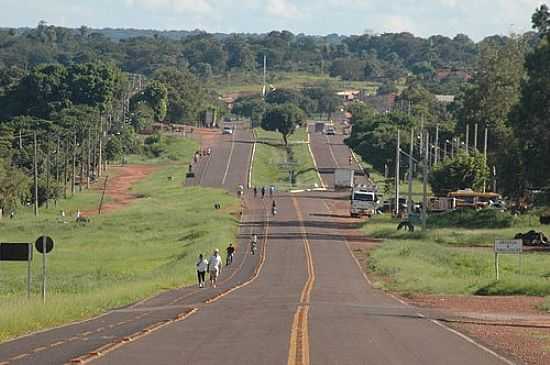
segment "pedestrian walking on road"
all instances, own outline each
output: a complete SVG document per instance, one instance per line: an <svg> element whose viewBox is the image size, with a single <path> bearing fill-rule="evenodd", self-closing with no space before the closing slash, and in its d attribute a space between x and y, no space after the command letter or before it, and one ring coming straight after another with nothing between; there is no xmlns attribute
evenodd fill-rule
<svg viewBox="0 0 550 365"><path fill-rule="evenodd" d="M275 188L272 184L269 189L270 195L271 199L272 198L275 190Z"/></svg>
<svg viewBox="0 0 550 365"><path fill-rule="evenodd" d="M262 199L265 197L266 190L264 185L263 187L262 185L261 191Z"/></svg>
<svg viewBox="0 0 550 365"><path fill-rule="evenodd" d="M234 256L235 251L235 247L231 244L230 242L226 250L227 255L226 260L226 266L230 265L232 263Z"/></svg>
<svg viewBox="0 0 550 365"><path fill-rule="evenodd" d="M213 255L209 258L208 263L208 269L210 276L210 281L211 287L215 288L216 286L217 279L220 273L222 264L222 260L220 255L219 253L219 249L215 249Z"/></svg>
<svg viewBox="0 0 550 365"><path fill-rule="evenodd" d="M255 255L256 250L257 246L257 235L254 233L252 236L250 246L251 254L254 255Z"/></svg>
<svg viewBox="0 0 550 365"><path fill-rule="evenodd" d="M199 287L202 288L205 286L205 280L206 272L208 269L208 260L205 259L201 253L196 264L197 272Z"/></svg>
<svg viewBox="0 0 550 365"><path fill-rule="evenodd" d="M256 186L254 186L253 189L254 194L254 198L258 198L257 197L258 190Z"/></svg>

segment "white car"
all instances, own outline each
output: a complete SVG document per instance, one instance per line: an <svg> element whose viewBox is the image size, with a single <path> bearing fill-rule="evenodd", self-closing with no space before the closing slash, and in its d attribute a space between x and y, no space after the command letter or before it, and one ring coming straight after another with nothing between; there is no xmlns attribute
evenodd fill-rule
<svg viewBox="0 0 550 365"><path fill-rule="evenodd" d="M229 127L227 126L223 128L223 134L229 134L229 135L233 134L233 130L232 127Z"/></svg>
<svg viewBox="0 0 550 365"><path fill-rule="evenodd" d="M330 126L326 128L325 133L327 135L335 135L336 131L335 131L334 127Z"/></svg>

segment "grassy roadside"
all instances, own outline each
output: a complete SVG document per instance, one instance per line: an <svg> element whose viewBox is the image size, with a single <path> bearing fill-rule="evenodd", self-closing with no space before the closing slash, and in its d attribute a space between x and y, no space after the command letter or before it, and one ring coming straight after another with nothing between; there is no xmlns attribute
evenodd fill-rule
<svg viewBox="0 0 550 365"><path fill-rule="evenodd" d="M488 295L521 295L544 296L550 295L550 255L542 253L527 253L522 256L521 266L517 255L502 255L500 262L501 281L495 281L494 262L494 255L490 247L496 238L510 238L517 232L526 231L532 228L550 233L549 228L537 227L537 222L531 227L522 219L515 222L513 228L497 229L482 229L476 230L453 228L440 228L411 233L395 231L398 221L388 216L377 216L367 222L363 230L368 236L386 239L383 244L368 254L368 268L378 286L406 295L411 294L465 294Z"/></svg>
<svg viewBox="0 0 550 365"><path fill-rule="evenodd" d="M30 301L25 298L26 264L3 262L0 269L0 341L32 331L93 316L108 309L128 304L163 290L194 282L194 261L199 252L205 253L235 238L239 223L230 213L238 209L238 201L223 191L198 187L182 188L185 162L163 164L155 173L136 185L132 190L144 196L124 209L93 218L91 224L80 226L73 223L56 223L55 212L45 212L37 219L25 213L21 214L13 221L3 221L0 225L3 235L3 241L28 241L45 232L56 240L56 247L48 257L48 273L49 293L47 306L42 306L40 298L41 262L37 253L33 262L33 296ZM87 202L96 204L91 191L76 196L69 202L85 210ZM214 202L221 202L223 210L213 210ZM192 141L187 140L181 143L194 145ZM64 202L60 202L58 210L62 208ZM174 180L168 180L168 176L174 176Z"/></svg>
<svg viewBox="0 0 550 365"><path fill-rule="evenodd" d="M291 188L306 188L321 185L306 143L307 133L305 128L298 129L294 134L290 136L288 150L284 146L282 139L279 133L271 132L258 128L256 131L258 143L256 145L256 151L253 164L252 177L252 185L259 186L264 186L275 185L278 190L287 190ZM292 187L289 180L288 171L280 166L289 159L289 150L296 163L295 170L296 182Z"/></svg>
<svg viewBox="0 0 550 365"><path fill-rule="evenodd" d="M332 77L325 74L321 75L302 72L270 72L268 76L268 83L279 89L302 89L307 87L328 86L337 90L353 89L368 90L374 93L379 84L366 81L347 81ZM223 94L242 93L253 93L260 94L262 89L262 76L261 72L254 72L252 73L232 73L228 75L220 76L215 77L208 81L209 86L216 89Z"/></svg>

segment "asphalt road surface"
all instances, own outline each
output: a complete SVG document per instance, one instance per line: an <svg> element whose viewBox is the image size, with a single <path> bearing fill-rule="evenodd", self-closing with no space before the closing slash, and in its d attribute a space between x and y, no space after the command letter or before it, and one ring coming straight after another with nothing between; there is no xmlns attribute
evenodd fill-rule
<svg viewBox="0 0 550 365"><path fill-rule="evenodd" d="M22 339L0 346L0 362L6 358L9 363L62 363L84 354L79 360L102 364L383 364L503 364L510 362L422 314L417 310L371 287L351 254L349 242L362 239L357 234L358 221L348 218L346 194L331 192L308 192L299 194L277 194L276 199L279 213L274 217L269 214L270 199L255 199L247 193L247 206L241 228L241 248L253 232L263 233L262 255L250 255L241 249L231 272L224 271L225 283L218 289L203 289L186 288L167 292L149 300L89 322L92 326L112 324L119 320L108 316L137 316L150 313L151 318L174 318L179 314L178 320L165 321L125 341L121 334L114 333L115 340L98 352L82 344L86 341L75 340L80 346L67 347L63 356L49 349L33 353L51 331ZM251 145L248 132L243 130L216 145L211 161L201 161L200 173L193 181L208 186L223 186L231 191L240 183L245 184ZM311 135L311 147L320 168L333 169L341 164L348 164L349 151L341 143L342 136ZM13 359L18 351L32 354L21 359ZM133 330L146 328L147 323L140 321ZM330 174L326 172L323 177L327 185L331 185ZM69 334L73 327L66 327L56 331Z"/></svg>

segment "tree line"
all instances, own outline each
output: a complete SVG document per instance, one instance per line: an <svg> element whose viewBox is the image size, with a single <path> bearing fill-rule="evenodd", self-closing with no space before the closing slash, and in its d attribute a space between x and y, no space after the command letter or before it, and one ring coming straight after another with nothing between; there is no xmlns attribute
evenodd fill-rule
<svg viewBox="0 0 550 365"><path fill-rule="evenodd" d="M437 103L434 97L417 78L410 78L407 87L397 99L396 108L389 113L379 114L365 104L357 103L351 105L350 110L353 114L353 131L346 143L382 172L387 164L394 166L398 130L404 132L401 147L403 151L410 151L408 131L415 130L414 150L418 151L423 145L418 142L429 133L430 154L441 156L438 164L434 164L430 178L434 192L441 194L461 188L495 189L511 198L522 198L527 191L550 187L550 107L550 10L543 4L533 15L532 20L538 41L534 47L526 37L511 37L500 45L488 44L481 48L472 79L462 87L454 102L445 107ZM488 132L487 157L485 162L483 147L485 128ZM475 140L478 148L472 148ZM464 144L467 140L470 148Z"/></svg>

